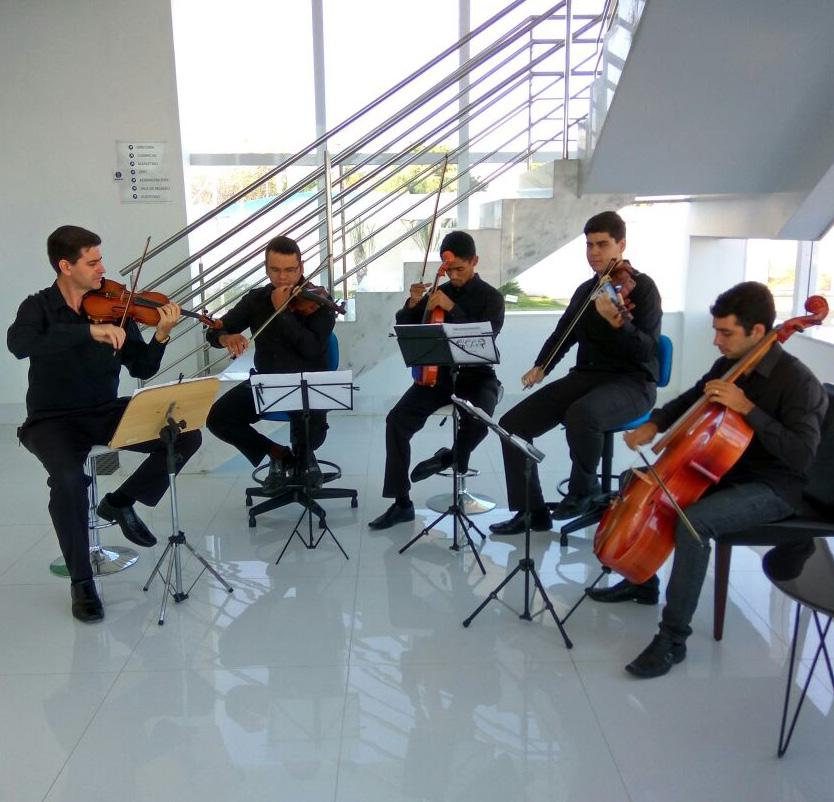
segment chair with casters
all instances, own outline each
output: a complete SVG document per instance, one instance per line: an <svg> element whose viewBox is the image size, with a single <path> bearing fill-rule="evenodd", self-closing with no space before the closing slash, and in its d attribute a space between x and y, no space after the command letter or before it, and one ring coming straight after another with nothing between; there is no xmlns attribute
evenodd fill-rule
<svg viewBox="0 0 834 802"><path fill-rule="evenodd" d="M99 531L117 524L100 520L96 512L99 502L99 494L97 482L98 469L98 461L110 455L116 455L118 451L102 445L95 445L91 449L85 461L84 472L89 478L88 493L88 523L90 558L93 576L104 576L118 572L134 564L138 558L138 554L134 549L122 546L102 546L99 535ZM69 574L63 557L58 557L50 565L50 571L54 574L65 577Z"/></svg>
<svg viewBox="0 0 834 802"><path fill-rule="evenodd" d="M349 498L352 508L358 507L358 491L354 489L326 487L326 485L341 478L341 468L333 462L317 459L318 463L322 468L321 486L315 486L308 489L303 477L299 477L296 481L288 482L284 488L276 494L265 493L261 487L250 487L245 490L250 527L256 527L256 517L261 514L292 503L297 503L311 510L318 518L320 529L326 528L326 511L316 501L322 499ZM328 370L338 370L339 358L339 346L335 334L331 333L328 345ZM289 421L289 414L285 412L270 412L262 416L263 420L278 421ZM252 475L257 481L257 475L268 470L268 464L259 467ZM255 497L262 497L267 499L253 506Z"/></svg>
<svg viewBox="0 0 834 802"><path fill-rule="evenodd" d="M809 472L809 480L804 490L802 502L795 515L782 521L759 525L740 531L727 534L716 539L714 551L714 597L713 638L719 642L723 637L732 550L732 546L773 546L834 535L834 429L834 384L825 384L829 406L823 423L821 442Z"/></svg>
<svg viewBox="0 0 834 802"><path fill-rule="evenodd" d="M605 432L604 436L600 478L602 491L592 510L564 524L560 529L560 547L567 547L569 534L598 523L615 494L612 490L614 473L613 468L614 443L616 434L634 429L649 420L650 412ZM658 352L659 374L657 386L663 388L669 384L672 369L673 343L667 335L660 335L658 343ZM548 507L552 509L554 503L549 503ZM568 481L564 479L562 484Z"/></svg>

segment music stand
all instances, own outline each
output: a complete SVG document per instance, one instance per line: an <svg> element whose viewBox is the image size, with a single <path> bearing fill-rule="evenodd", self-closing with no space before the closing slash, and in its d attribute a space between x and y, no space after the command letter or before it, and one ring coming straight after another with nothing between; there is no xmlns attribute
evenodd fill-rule
<svg viewBox="0 0 834 802"><path fill-rule="evenodd" d="M157 573L165 584L158 621L163 626L169 593L176 603L185 600L206 569L231 593L233 589L187 541L184 532L180 530L176 488L176 457L174 445L179 433L202 428L220 383L215 376L139 389L130 401L109 444L113 449L159 439L165 444L171 503L172 532L166 547L142 589L147 592L154 577ZM204 567L187 590L183 589L181 558L179 548L184 545ZM164 576L160 568L167 555L168 563Z"/></svg>
<svg viewBox="0 0 834 802"><path fill-rule="evenodd" d="M345 558L350 559L326 521L326 513L315 500L315 491L308 468L312 463L313 451L310 445L309 427L311 410L351 410L353 406L353 394L352 371L325 371L290 374L254 374L250 379L256 410L260 416L272 412L293 412L302 411L305 431L304 478L303 486L287 488L288 500L295 501L304 507L278 557L275 564L280 562L294 536L298 536L307 550L315 549L325 534L329 534ZM318 537L314 537L312 519L314 510L318 518L321 531ZM301 534L300 523L307 516L308 539ZM257 507L250 510L250 517L258 512ZM262 503L271 507L272 499Z"/></svg>
<svg viewBox="0 0 834 802"><path fill-rule="evenodd" d="M481 409L464 400L453 395L452 402L483 422L505 442L523 453L525 458L525 543L524 556L518 564L463 623L463 627L468 627L472 621L490 601L497 600L509 607L498 595L517 573L524 572L524 611L518 615L523 620L530 621L545 611L549 611L569 650L573 646L554 608L536 571L534 561L530 554L530 531L531 513L529 503L531 473L533 464L542 462L545 455L529 442L505 430ZM531 576L545 606L534 614L530 610L531 594L529 585Z"/></svg>
<svg viewBox="0 0 834 802"><path fill-rule="evenodd" d="M491 325L488 321L464 324L425 324L395 325L394 329L405 364L409 367L436 365L450 368L453 397L460 365L481 364L495 364L499 361ZM451 503L448 508L426 526L398 551L401 555L446 517L451 516L453 524L453 541L450 549L456 551L461 548L458 539L458 529L462 531L466 542L472 550L482 574L486 572L479 554L470 535L470 529L474 529L483 541L487 537L466 513L460 500L457 444L460 421L457 409L453 404L452 480L453 484Z"/></svg>

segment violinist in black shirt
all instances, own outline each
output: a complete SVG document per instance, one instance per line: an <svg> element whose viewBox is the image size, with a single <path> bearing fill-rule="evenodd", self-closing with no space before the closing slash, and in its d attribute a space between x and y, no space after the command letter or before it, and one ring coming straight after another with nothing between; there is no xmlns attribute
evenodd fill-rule
<svg viewBox="0 0 834 802"><path fill-rule="evenodd" d="M476 274L478 260L474 239L464 231L453 231L446 235L440 245L440 253L452 252L447 273L449 280L428 296L422 283L411 285L409 298L395 316L398 324L418 324L423 322L424 313L438 307L444 310L446 323L489 322L495 335L500 332L504 319L504 300L502 295ZM450 368L440 366L435 386L412 384L386 417L386 458L383 497L394 499L394 503L381 515L367 524L372 529L385 529L399 523L413 521L415 516L409 490L410 440L424 425L428 417L439 408L451 402L452 382ZM491 365L460 367L455 388L457 395L492 414L498 402L500 384ZM465 471L472 451L487 434L486 425L465 414L461 419L457 446L459 471ZM411 474L411 481L419 481L449 467L452 461L452 450L443 447L434 456L417 464Z"/></svg>
<svg viewBox="0 0 834 802"><path fill-rule="evenodd" d="M544 344L532 368L521 377L525 390L540 382L575 344L579 344L576 365L566 376L543 387L508 411L499 422L505 429L529 441L564 423L572 465L566 498L556 506L552 517L559 519L575 517L589 511L600 489L596 469L601 458L605 431L648 412L655 400L658 375L657 349L662 315L659 293L652 279L630 267L635 285L628 298L634 305L632 319L628 319L609 297L600 294L581 312L583 305L595 291L599 277L613 261L621 261L626 244L626 224L616 212L607 211L591 217L585 225L586 256L595 276L579 285L551 337ZM525 494L524 458L520 451L502 443L509 509L519 511L512 519L489 526L496 535L514 535L524 531ZM530 492L531 528L538 531L551 530L551 516L545 504L536 467L532 468ZM570 325L574 326L568 337L562 337Z"/></svg>
<svg viewBox="0 0 834 802"><path fill-rule="evenodd" d="M254 362L256 371L264 373L295 373L326 370L329 340L335 324L335 313L327 304L321 305L310 315L289 307L276 316L276 311L288 300L295 285L304 280L300 248L295 240L283 235L271 239L265 249L265 270L270 283L251 290L222 318L222 328L207 331L207 340L213 347L225 347L233 357L241 355L249 345L249 339L241 333L247 329L256 332L272 317L271 321L254 340ZM268 455L270 468L263 485L265 492L278 492L286 483L287 478L300 470L309 471L314 482L321 474L312 452L323 444L328 428L325 411L311 410L309 421L310 442L308 451L302 412L290 412L290 446L276 443L255 429L253 425L259 418L248 378L214 402L207 419L207 427L216 437L237 447L253 466L258 466ZM301 464L309 456L310 464Z"/></svg>
<svg viewBox="0 0 834 802"><path fill-rule="evenodd" d="M127 320L124 328L108 323L92 324L80 306L85 293L100 288L105 271L98 235L77 226L61 226L46 240L49 260L58 277L52 285L23 301L6 337L9 350L19 359L29 358L29 379L26 420L18 432L21 443L41 461L47 471L50 491L49 511L71 580L72 615L88 623L103 619L103 608L95 587L89 554L87 477L82 473L85 460L92 446L109 442L130 399L117 397L120 369L125 365L133 378L148 379L157 372L172 329L182 313L174 302L158 308L160 320L149 343L144 341L135 322ZM136 500L155 507L169 486L164 443L156 440L129 449L151 454L117 490L106 495L99 504L98 516L119 524L127 540L147 548L157 541L132 508ZM201 444L200 431L184 432L176 441L178 471Z"/></svg>

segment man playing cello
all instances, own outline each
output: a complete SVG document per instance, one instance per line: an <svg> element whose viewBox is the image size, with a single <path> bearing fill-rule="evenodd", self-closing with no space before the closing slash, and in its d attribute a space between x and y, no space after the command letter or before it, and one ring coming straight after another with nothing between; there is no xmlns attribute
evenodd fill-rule
<svg viewBox="0 0 834 802"><path fill-rule="evenodd" d="M775 342L755 368L736 383L721 380L728 370L752 351L773 327L776 312L773 298L766 285L745 281L720 294L712 307L714 343L722 355L694 387L651 414L650 421L625 435L625 442L632 450L651 442L658 433L666 430L702 396L739 414L753 431L753 438L733 467L684 512L703 542L695 539L681 519L674 531L675 552L658 634L644 651L625 667L634 677L647 678L663 675L686 657L686 641L708 566L711 538L790 516L800 499L804 480L820 441L822 423L827 407L827 393L809 369ZM656 575L638 586L625 579L610 588L589 590L588 595L599 602L636 601L645 605L658 602L659 581Z"/></svg>

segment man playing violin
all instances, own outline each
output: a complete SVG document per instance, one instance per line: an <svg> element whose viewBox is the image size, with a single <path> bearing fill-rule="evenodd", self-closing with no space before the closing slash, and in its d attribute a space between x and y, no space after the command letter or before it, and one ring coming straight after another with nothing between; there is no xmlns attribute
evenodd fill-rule
<svg viewBox="0 0 834 802"><path fill-rule="evenodd" d="M251 289L222 319L222 328L209 330L206 336L212 347L225 347L232 357L240 356L251 342L242 332L248 329L255 333L272 317L270 321L254 340L254 363L256 371L263 373L295 373L326 370L329 339L335 324L335 313L326 305L315 305L313 313L287 305L294 287L304 281L300 248L294 239L280 235L269 241L265 249L265 268L269 284ZM303 412L290 412L290 446L276 443L255 429L253 424L259 420L250 383L247 379L214 402L207 419L207 427L218 438L233 445L256 467L269 456L269 470L263 486L265 492L277 493L284 487L288 478L305 471L309 472L314 483L322 477L312 452L323 444L328 428L325 411L311 409L309 420L309 450L307 446Z"/></svg>
<svg viewBox="0 0 834 802"><path fill-rule="evenodd" d="M806 472L814 457L821 438L821 426L828 404L825 390L809 369L775 342L754 369L735 383L721 379L734 364L748 355L773 327L776 312L773 298L766 285L745 281L720 294L710 310L713 317L714 343L722 355L693 387L651 414L650 420L623 437L632 450L651 442L659 432L664 432L695 402L703 396L742 415L753 432L753 438L735 465L684 512L701 539L697 541L681 519L676 523L674 557L658 634L641 654L625 667L628 672L643 679L662 675L686 657L686 643L708 566L710 550L709 539L720 539L721 535L789 517L801 497ZM640 586L624 580L609 588L589 590L588 596L600 602L636 601L643 604L656 604L659 594L659 581L656 575Z"/></svg>
<svg viewBox="0 0 834 802"><path fill-rule="evenodd" d="M48 258L57 275L54 284L23 301L6 337L9 350L19 359L29 358L29 379L26 420L18 432L21 443L41 461L47 471L50 491L49 510L71 581L72 614L81 621L90 622L103 619L103 607L95 587L89 553L87 478L82 471L91 446L110 442L129 399L116 397L122 365L134 377L147 380L157 372L171 331L182 311L174 302L159 307L159 322L149 343L144 341L135 322L128 319L123 327L109 323L92 324L81 307L85 294L100 288L105 272L98 235L77 226L60 226L47 239ZM135 501L155 507L169 486L164 443L156 440L129 448L150 455L128 479L101 500L97 512L100 517L119 524L127 540L147 548L158 542L133 509ZM201 445L200 431L184 432L176 441L178 470Z"/></svg>
<svg viewBox="0 0 834 802"><path fill-rule="evenodd" d="M397 324L418 324L423 322L425 312L440 306L445 312L445 322L453 323L489 322L495 335L501 331L504 319L504 298L498 291L481 279L476 272L478 260L474 239L467 232L453 231L446 235L440 244L440 253L447 265L448 280L428 296L424 283L412 283L406 304L396 314ZM444 405L451 403L452 377L449 367L440 367L435 386L412 384L386 417L386 461L382 497L394 499L394 503L382 514L367 524L372 529L385 529L399 523L414 521L415 514L409 491L410 440L424 425L429 416ZM491 365L466 366L460 367L455 387L456 394L492 414L498 402L500 384ZM469 415L461 417L457 446L458 470L467 471L470 454L487 434L486 426ZM411 481L419 481L451 466L452 450L442 447L434 456L419 463L411 473Z"/></svg>
<svg viewBox="0 0 834 802"><path fill-rule="evenodd" d="M600 276L614 265L621 265L626 242L626 224L616 212L606 211L591 217L585 225L586 257L595 275L578 286L553 333L544 344L532 368L521 377L524 390L540 383L575 343L578 347L576 365L566 376L543 387L508 411L499 422L507 430L529 441L564 423L572 463L567 496L555 506L552 517L561 520L589 512L600 489L596 470L602 454L605 431L646 413L655 401L658 372L657 348L662 314L659 292L651 278L628 267L635 284L628 297L634 308L629 316L605 294L597 294L591 303L585 303L596 294ZM502 442L508 507L518 513L509 520L489 526L495 535L514 535L524 531L525 495L524 455ZM551 530L551 514L546 506L535 465L530 478L531 528L537 531Z"/></svg>

